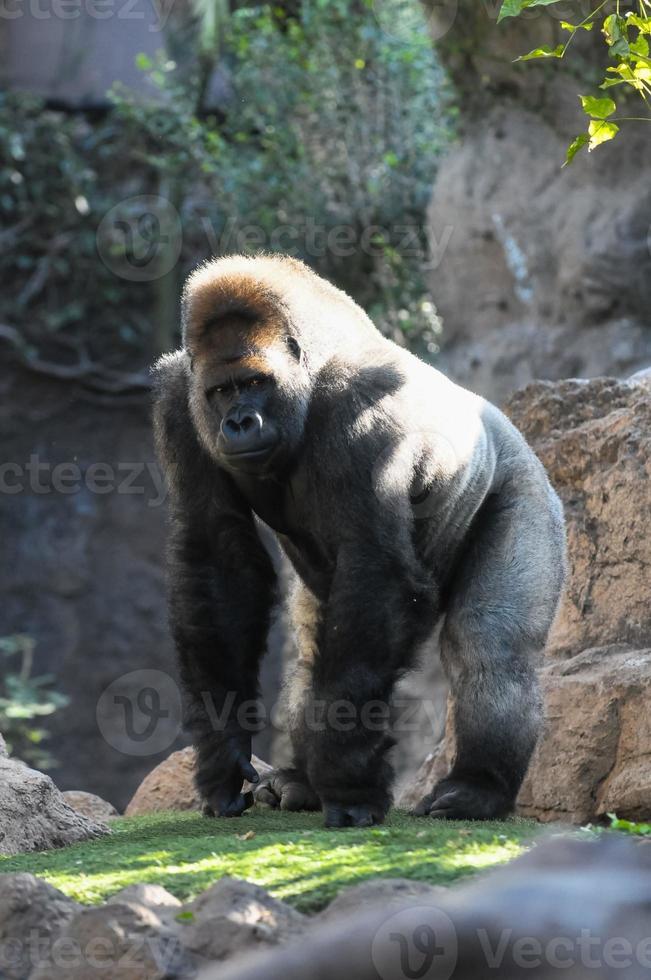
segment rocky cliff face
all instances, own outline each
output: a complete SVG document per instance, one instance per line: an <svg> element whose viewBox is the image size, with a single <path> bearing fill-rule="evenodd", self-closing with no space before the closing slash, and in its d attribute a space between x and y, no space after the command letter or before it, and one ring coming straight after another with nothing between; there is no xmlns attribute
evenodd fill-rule
<svg viewBox="0 0 651 980"><path fill-rule="evenodd" d="M606 375L624 377L651 362L651 190L644 161L651 159L651 127L632 123L614 143L577 158L571 167L561 168L569 140L586 128L576 93L594 91L597 64L605 58L598 37L582 36L566 74L558 64L512 64L515 57L543 43L555 45L564 39L555 8L540 8L524 18L495 25L498 5L459 0L454 19L444 20L437 3L431 22L438 49L459 89L462 106L462 137L440 167L429 211L429 230L432 252L429 285L445 326L440 366L456 380L500 403L517 388L535 379Z"/></svg>

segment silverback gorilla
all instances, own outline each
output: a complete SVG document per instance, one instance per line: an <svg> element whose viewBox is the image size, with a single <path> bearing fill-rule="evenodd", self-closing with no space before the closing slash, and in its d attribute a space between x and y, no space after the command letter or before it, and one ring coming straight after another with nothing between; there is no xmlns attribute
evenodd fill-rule
<svg viewBox="0 0 651 980"><path fill-rule="evenodd" d="M539 461L502 412L383 337L353 300L295 260L280 256L230 257L210 261L191 274L183 295L184 348L158 362L155 413L156 444L171 488L170 611L186 702L186 717L198 754L197 782L207 813L237 817L252 803L242 780L259 781L251 765L251 705L257 697L258 669L276 596L274 567L258 533L257 517L274 531L300 582L291 604L299 651L288 700L294 767L273 771L255 787L256 800L290 810L323 808L327 827L381 823L391 802L392 769L385 755L391 744L389 707L395 681L414 665L420 647L441 620L440 645L453 696L456 757L451 770L420 803L415 812L439 818L494 818L511 812L537 738L541 712L533 661L545 643L562 587L565 565L563 511Z"/></svg>

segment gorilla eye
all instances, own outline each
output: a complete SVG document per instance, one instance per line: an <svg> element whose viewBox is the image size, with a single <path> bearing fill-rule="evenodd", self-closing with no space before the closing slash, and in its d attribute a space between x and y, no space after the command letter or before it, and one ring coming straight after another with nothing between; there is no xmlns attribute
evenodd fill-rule
<svg viewBox="0 0 651 980"><path fill-rule="evenodd" d="M286 339L287 345L291 353L296 359L296 360L300 360L301 354L301 349L299 344L295 338L289 335Z"/></svg>

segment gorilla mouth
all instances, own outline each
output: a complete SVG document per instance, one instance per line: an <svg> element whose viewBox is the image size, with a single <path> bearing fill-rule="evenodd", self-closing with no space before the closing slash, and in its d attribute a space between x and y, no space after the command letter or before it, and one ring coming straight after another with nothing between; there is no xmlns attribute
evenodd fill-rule
<svg viewBox="0 0 651 980"><path fill-rule="evenodd" d="M239 451L224 451L224 455L229 459L254 459L269 455L275 446L275 443L267 443L269 444L252 449L247 449Z"/></svg>

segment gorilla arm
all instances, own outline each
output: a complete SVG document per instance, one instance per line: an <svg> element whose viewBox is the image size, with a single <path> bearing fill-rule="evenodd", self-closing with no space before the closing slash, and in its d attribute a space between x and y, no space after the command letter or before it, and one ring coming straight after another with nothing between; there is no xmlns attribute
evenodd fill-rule
<svg viewBox="0 0 651 980"><path fill-rule="evenodd" d="M187 407L189 359L184 353L164 358L157 369L157 393L154 415L157 450L170 485L172 507L169 564L170 617L186 699L185 721L190 729L198 758L196 783L203 798L217 815L238 816L251 802L241 793L243 779L258 781L251 764L251 724L246 731L237 712L243 703L257 698L258 663L264 650L274 596L275 575L269 555L259 539L250 509L242 502L228 477L213 463L199 444Z"/></svg>
<svg viewBox="0 0 651 980"><path fill-rule="evenodd" d="M362 825L381 821L390 806L392 770L384 755L394 742L388 730L390 700L393 687L400 674L412 666L415 650L433 628L437 611L437 593L433 583L420 580L417 571L409 563L399 529L384 527L378 537L368 538L368 527L361 540L352 538L340 547L333 583L323 615L321 634L313 669L312 695L320 711L306 717L304 736L308 780L321 799L328 826Z"/></svg>

